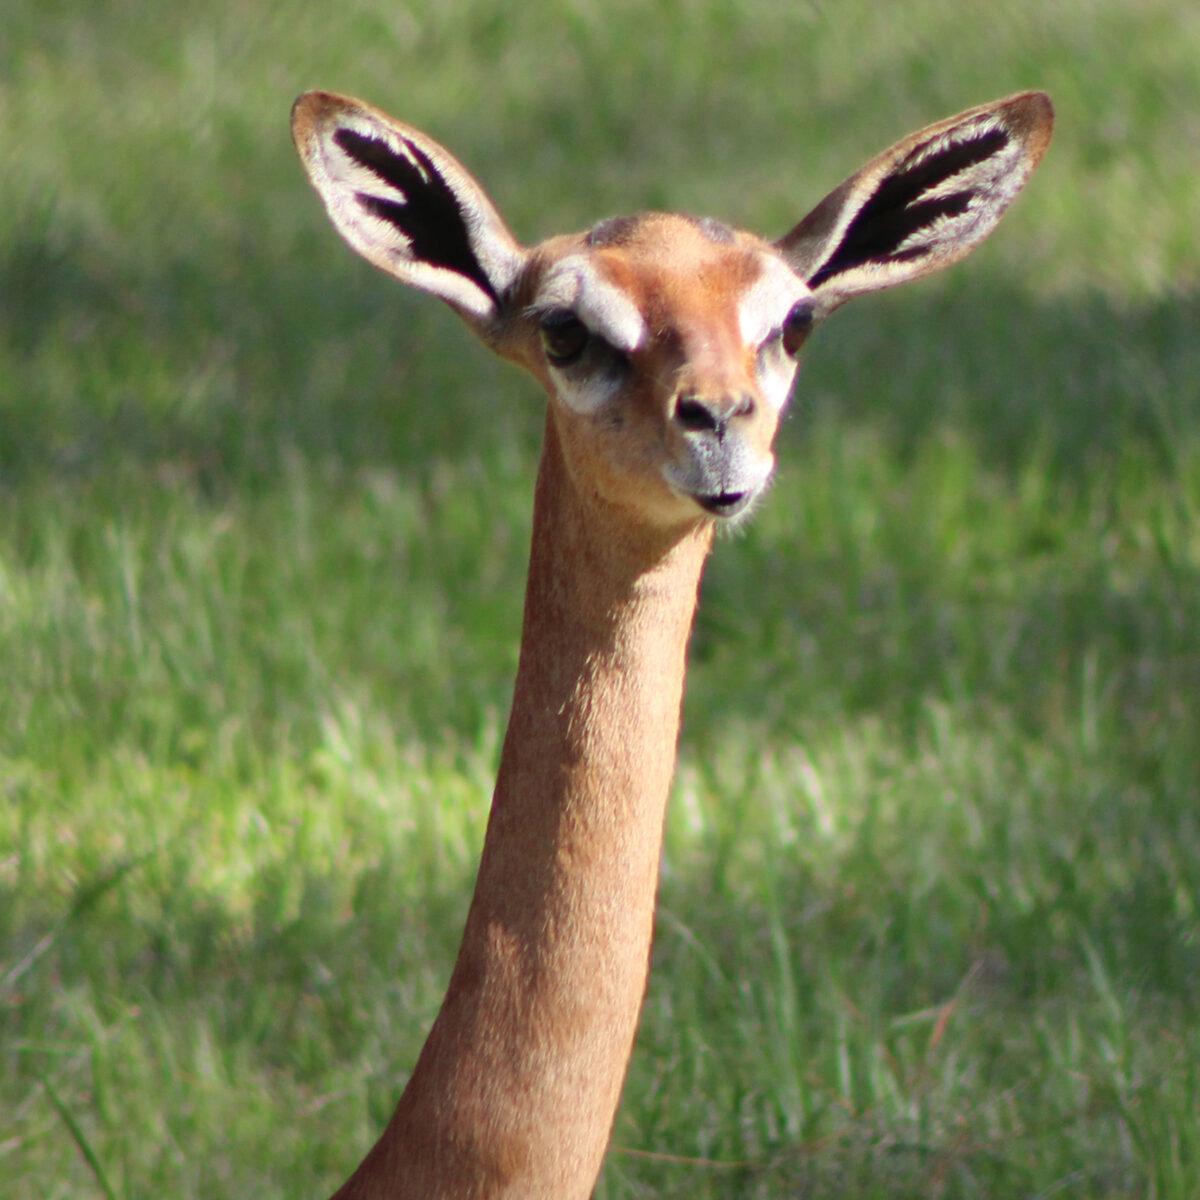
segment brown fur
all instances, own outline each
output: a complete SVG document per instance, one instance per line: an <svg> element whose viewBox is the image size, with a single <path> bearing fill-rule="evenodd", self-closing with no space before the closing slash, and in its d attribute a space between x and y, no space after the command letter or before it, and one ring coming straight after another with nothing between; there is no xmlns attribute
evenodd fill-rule
<svg viewBox="0 0 1200 1200"><path fill-rule="evenodd" d="M774 246L711 222L661 213L619 219L527 249L516 244L483 190L460 163L428 136L353 98L310 92L295 105L292 128L304 163L338 230L365 257L393 275L448 302L495 351L533 373L551 397L536 493L522 645L514 699L473 901L445 1001L390 1124L335 1200L583 1200L594 1186L614 1118L645 987L664 814L674 762L689 632L716 511L760 491L773 462L771 450L791 368L780 332L794 303L805 323L857 295L928 273L962 256L992 228L1046 148L1052 119L1049 101L1037 92L1010 97L915 133L868 163ZM544 350L538 325L579 258L596 293L591 318L625 339L623 352L587 341L599 354L589 380L622 379L613 392L573 390L567 354ZM918 248L886 237L889 220L919 224L911 208L926 189L960 174L955 162L982 158L993 143L1010 149L997 172L981 171L948 209L971 220L934 223ZM875 225L874 213L915 153L921 170L907 198ZM952 145L982 121L1004 132L957 156ZM431 248L421 212L450 227L449 246ZM740 305L748 303L754 334L742 331ZM843 236L858 213L857 241ZM808 285L824 268L832 283ZM435 194L422 196L420 173Z"/></svg>
<svg viewBox="0 0 1200 1200"><path fill-rule="evenodd" d="M711 521L697 519L667 538L649 530L631 532L621 512L582 499L570 482L552 415L537 490L523 643L514 699L474 900L447 997L392 1123L339 1197L504 1197L555 1200L588 1195L598 1172L630 1053L646 977L664 811L674 762L686 647L703 563L712 537Z"/></svg>

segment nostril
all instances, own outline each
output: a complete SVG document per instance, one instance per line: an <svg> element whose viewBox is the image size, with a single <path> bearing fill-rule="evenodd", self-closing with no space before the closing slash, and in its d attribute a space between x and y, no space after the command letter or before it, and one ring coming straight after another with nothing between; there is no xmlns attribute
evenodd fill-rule
<svg viewBox="0 0 1200 1200"><path fill-rule="evenodd" d="M687 430L693 432L714 431L720 428L722 422L714 412L706 405L692 396L683 396L676 402L675 419Z"/></svg>

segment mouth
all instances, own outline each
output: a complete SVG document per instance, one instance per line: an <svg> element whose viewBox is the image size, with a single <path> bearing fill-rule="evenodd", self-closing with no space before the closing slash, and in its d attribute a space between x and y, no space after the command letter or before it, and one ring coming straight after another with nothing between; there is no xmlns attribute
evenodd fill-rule
<svg viewBox="0 0 1200 1200"><path fill-rule="evenodd" d="M679 499L698 506L704 512L722 522L732 522L748 513L764 491L771 474L774 460L769 453L752 457L740 443L732 441L721 448L721 455L713 453L693 455L683 462L664 464L663 473L668 487Z"/></svg>
<svg viewBox="0 0 1200 1200"><path fill-rule="evenodd" d="M747 509L753 498L753 493L749 491L727 491L708 495L694 495L693 499L706 511L715 516L726 519L735 517Z"/></svg>

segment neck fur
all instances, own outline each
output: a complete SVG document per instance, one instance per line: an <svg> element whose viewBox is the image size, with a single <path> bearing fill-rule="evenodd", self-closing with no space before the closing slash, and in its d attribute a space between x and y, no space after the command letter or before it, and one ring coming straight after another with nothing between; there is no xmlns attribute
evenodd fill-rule
<svg viewBox="0 0 1200 1200"><path fill-rule="evenodd" d="M337 1199L393 1196L558 1199L590 1196L609 1136L645 990L665 807L675 760L687 643L712 527L703 521L670 535L633 536L617 514L578 494L551 416L538 479L520 665L474 897L446 999L390 1125Z"/></svg>

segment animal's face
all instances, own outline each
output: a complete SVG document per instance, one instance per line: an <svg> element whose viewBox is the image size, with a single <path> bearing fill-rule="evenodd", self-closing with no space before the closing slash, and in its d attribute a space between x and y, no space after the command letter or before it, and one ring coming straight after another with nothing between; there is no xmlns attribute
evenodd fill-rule
<svg viewBox="0 0 1200 1200"><path fill-rule="evenodd" d="M546 387L560 434L578 485L657 522L736 517L747 512L766 484L773 469L772 443L795 375L799 351L815 319L810 290L768 243L713 222L666 214L649 214L603 222L585 235L555 239L535 251L514 289L514 311L502 321L497 346L527 367Z"/></svg>
<svg viewBox="0 0 1200 1200"><path fill-rule="evenodd" d="M634 522L661 526L743 515L760 495L773 470L772 445L802 344L814 324L851 297L919 277L963 257L990 232L1038 162L1050 138L1053 110L1041 93L1025 93L965 112L912 134L869 161L773 245L712 221L654 213L604 221L585 234L552 238L529 249L515 241L479 183L438 142L362 102L326 93L308 93L294 107L293 130L303 162L339 231L359 252L387 272L448 302L493 349L529 369L544 385L572 479L580 494L617 506Z"/></svg>

